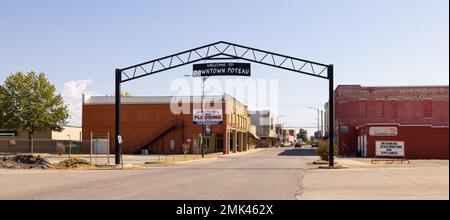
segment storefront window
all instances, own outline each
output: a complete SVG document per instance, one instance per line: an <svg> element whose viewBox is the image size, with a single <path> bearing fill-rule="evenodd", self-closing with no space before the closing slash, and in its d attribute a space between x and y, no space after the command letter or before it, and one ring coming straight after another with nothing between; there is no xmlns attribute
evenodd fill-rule
<svg viewBox="0 0 450 220"><path fill-rule="evenodd" d="M339 129L340 134L347 134L349 129L348 126L343 126L341 125Z"/></svg>

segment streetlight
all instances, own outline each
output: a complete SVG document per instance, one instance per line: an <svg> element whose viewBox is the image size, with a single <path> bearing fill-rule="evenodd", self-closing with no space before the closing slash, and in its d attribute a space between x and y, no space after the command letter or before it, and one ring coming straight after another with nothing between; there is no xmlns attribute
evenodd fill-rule
<svg viewBox="0 0 450 220"><path fill-rule="evenodd" d="M286 117L286 115L281 115L277 116L277 123L279 123L279 118L284 117Z"/></svg>
<svg viewBox="0 0 450 220"><path fill-rule="evenodd" d="M201 103L202 121L203 119L202 128L202 135L201 152L202 158L204 158L204 150L206 142L206 136L205 132L206 128L206 122L204 108L204 93L205 93L204 89L205 85L205 81L206 81L208 77L204 76L202 78L202 90Z"/></svg>
<svg viewBox="0 0 450 220"><path fill-rule="evenodd" d="M71 138L70 134L66 135L69 137L69 158L71 158Z"/></svg>
<svg viewBox="0 0 450 220"><path fill-rule="evenodd" d="M280 115L276 117L277 121L276 119L277 123L277 125L280 125L279 129L278 134L277 134L280 139L281 139L282 131L282 124L279 124L279 118L287 116L285 115Z"/></svg>
<svg viewBox="0 0 450 220"><path fill-rule="evenodd" d="M317 128L318 134L320 130L320 121L319 123L320 117L320 109L318 108L313 107L309 107L307 108L313 109L317 111ZM318 135L319 137L319 133Z"/></svg>

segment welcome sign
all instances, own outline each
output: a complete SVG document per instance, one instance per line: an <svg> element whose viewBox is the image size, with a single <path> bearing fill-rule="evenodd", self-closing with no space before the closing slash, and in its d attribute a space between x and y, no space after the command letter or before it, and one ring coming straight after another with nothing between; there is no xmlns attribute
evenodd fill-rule
<svg viewBox="0 0 450 220"><path fill-rule="evenodd" d="M194 77L205 76L250 76L251 72L250 63L206 63L204 64L194 64L193 67L193 75Z"/></svg>

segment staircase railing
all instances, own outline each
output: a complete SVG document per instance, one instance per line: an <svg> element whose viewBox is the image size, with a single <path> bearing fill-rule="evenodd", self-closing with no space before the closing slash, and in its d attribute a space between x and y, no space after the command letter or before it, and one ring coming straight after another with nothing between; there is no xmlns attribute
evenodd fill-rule
<svg viewBox="0 0 450 220"><path fill-rule="evenodd" d="M169 122L160 127L157 131L153 133L148 137L141 142L140 147L140 151L144 149L146 149L153 143L161 137L170 131L175 128L180 128L184 126L183 120L180 120L176 119Z"/></svg>

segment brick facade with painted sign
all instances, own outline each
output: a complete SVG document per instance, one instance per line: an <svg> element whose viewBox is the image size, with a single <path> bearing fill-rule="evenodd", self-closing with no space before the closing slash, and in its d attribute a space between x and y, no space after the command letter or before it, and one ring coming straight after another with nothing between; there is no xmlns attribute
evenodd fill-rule
<svg viewBox="0 0 450 220"><path fill-rule="evenodd" d="M353 154L371 157L375 155L375 141L387 140L392 141L404 141L407 148L405 152L407 158L438 159L448 159L449 139L449 86L391 86L369 87L357 85L339 85L334 92L335 108L335 121L336 141L338 145L340 154ZM325 104L326 114L326 125L328 125L329 113Z"/></svg>
<svg viewBox="0 0 450 220"><path fill-rule="evenodd" d="M183 153L183 144L189 143L189 153L196 153L200 146L203 118L201 112L201 97L197 96L191 97L153 96L151 97L122 97L121 115L122 125L123 152L127 154L140 153L142 149L148 149L149 153L161 154L176 153ZM253 139L257 138L250 130L250 117L246 106L229 95L225 94L221 96L205 96L204 101L208 103L214 103L214 107L205 103L206 120L210 126L211 133L207 138L207 153L214 152L222 152L226 154L231 152L244 151L255 147ZM114 97L93 96L83 102L82 131L84 136L88 137L91 131L103 133L114 131ZM83 145L83 153L89 153L89 145ZM114 141L111 136L111 153L114 153ZM175 114L178 108L186 110L183 114Z"/></svg>

